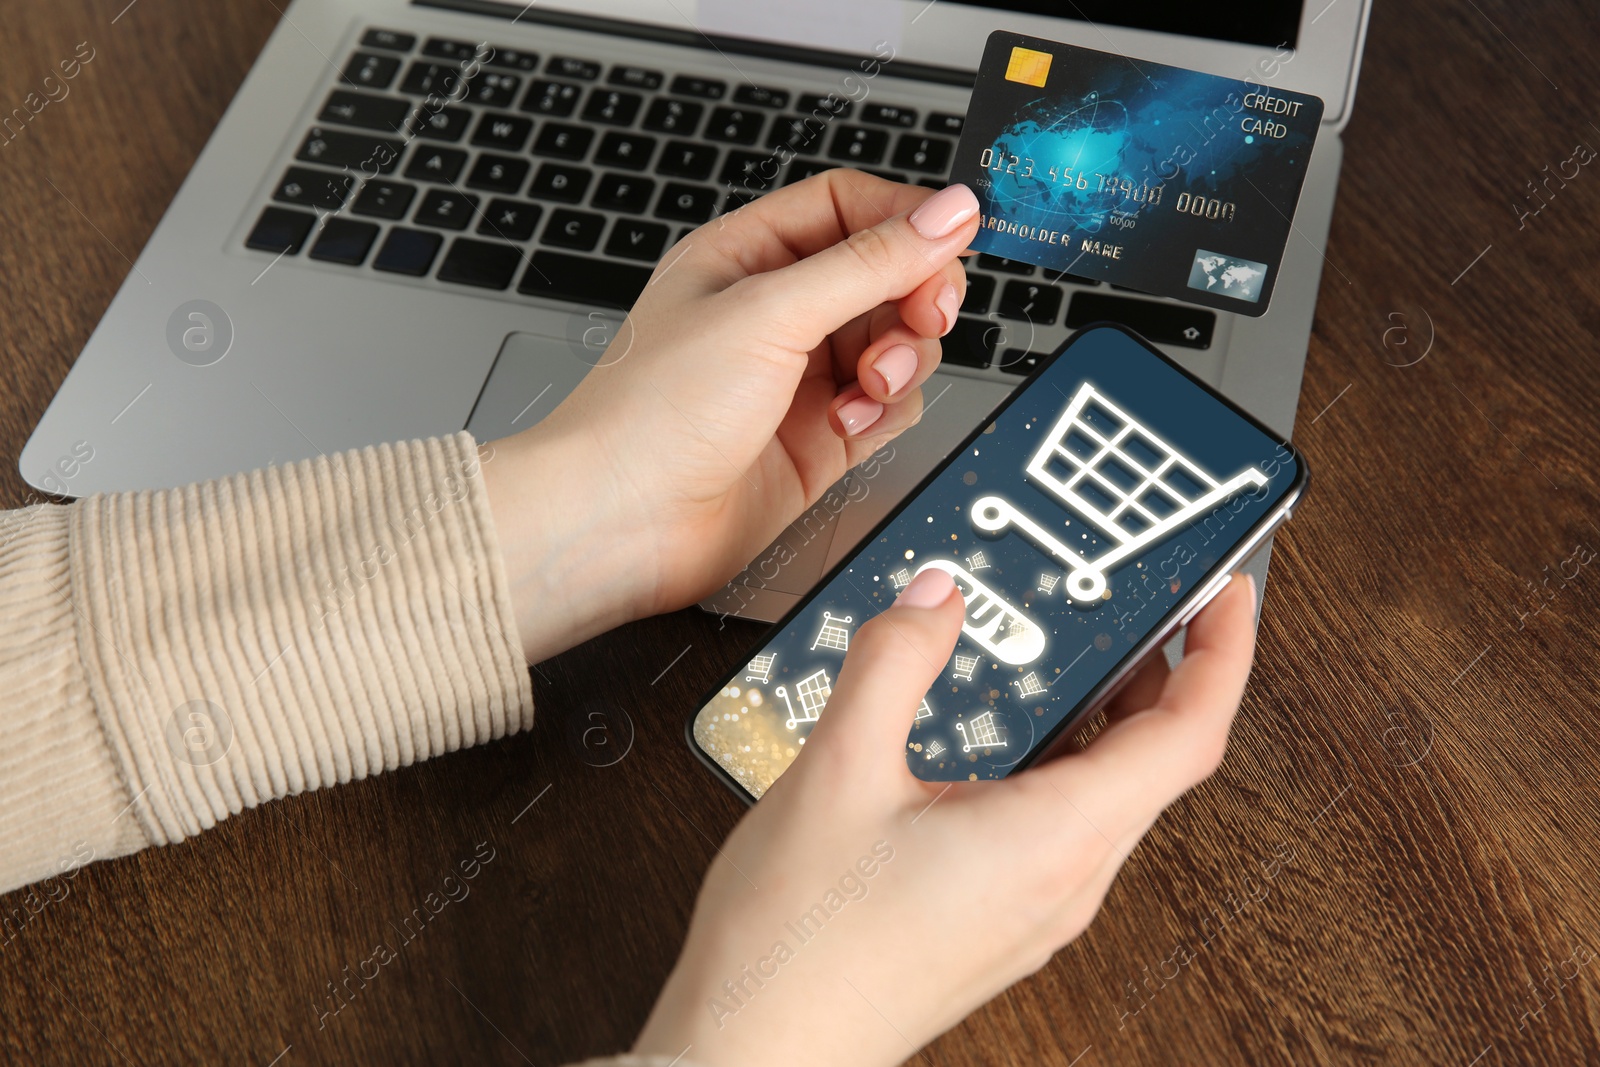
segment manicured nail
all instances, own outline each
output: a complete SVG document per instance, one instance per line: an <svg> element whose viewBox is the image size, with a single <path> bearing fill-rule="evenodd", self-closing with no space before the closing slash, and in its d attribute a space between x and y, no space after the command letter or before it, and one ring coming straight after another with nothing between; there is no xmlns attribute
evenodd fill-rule
<svg viewBox="0 0 1600 1067"><path fill-rule="evenodd" d="M939 568L930 568L918 574L913 580L898 596L895 604L917 608L931 608L942 604L956 589L954 581L949 573Z"/></svg>
<svg viewBox="0 0 1600 1067"><path fill-rule="evenodd" d="M884 410L884 405L868 396L861 396L841 406L837 411L840 421L848 435L854 436L862 432L878 421Z"/></svg>
<svg viewBox="0 0 1600 1067"><path fill-rule="evenodd" d="M914 378L919 362L917 351L908 344L897 344L880 353L873 361L872 367L884 380L887 395L893 396Z"/></svg>
<svg viewBox="0 0 1600 1067"><path fill-rule="evenodd" d="M935 301L935 305L944 317L944 327L941 336L950 332L956 323L957 314L960 308L961 298L954 284L946 284Z"/></svg>
<svg viewBox="0 0 1600 1067"><path fill-rule="evenodd" d="M908 220L919 235L928 240L936 240L946 238L979 212L979 204L973 191L964 185L957 184L949 186L935 194L911 213Z"/></svg>

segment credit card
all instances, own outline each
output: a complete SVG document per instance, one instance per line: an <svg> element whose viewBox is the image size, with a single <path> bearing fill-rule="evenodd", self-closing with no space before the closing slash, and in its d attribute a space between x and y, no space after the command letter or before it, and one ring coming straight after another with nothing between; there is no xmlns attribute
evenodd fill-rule
<svg viewBox="0 0 1600 1067"><path fill-rule="evenodd" d="M982 227L971 247L980 252L1248 316L1261 316L1268 308L1324 107L1316 96L996 30L988 39L952 170L952 180L972 187L982 204Z"/></svg>

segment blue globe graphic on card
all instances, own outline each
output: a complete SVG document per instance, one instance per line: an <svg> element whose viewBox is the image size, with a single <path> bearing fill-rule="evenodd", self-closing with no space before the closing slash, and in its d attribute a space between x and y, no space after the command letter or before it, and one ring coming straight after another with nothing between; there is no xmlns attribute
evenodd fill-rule
<svg viewBox="0 0 1600 1067"><path fill-rule="evenodd" d="M1127 171L1126 161L1131 145L1127 110L1117 101L1104 101L1093 93L1066 109L1042 100L1021 110L1019 118L996 136L982 163L991 183L988 197L991 215L1021 224L1098 232L1112 210L1138 206L1129 202L1116 177Z"/></svg>

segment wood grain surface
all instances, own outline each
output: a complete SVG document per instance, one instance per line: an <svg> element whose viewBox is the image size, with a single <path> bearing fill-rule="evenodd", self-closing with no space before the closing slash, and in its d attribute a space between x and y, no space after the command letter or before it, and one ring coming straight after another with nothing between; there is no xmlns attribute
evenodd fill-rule
<svg viewBox="0 0 1600 1067"><path fill-rule="evenodd" d="M1588 4L1409 0L1375 10L1327 256L1296 435L1315 475L1308 500L1277 541L1255 672L1224 768L1166 815L1131 858L1091 930L1042 970L922 1053L929 1064L1559 1064L1600 1062L1600 822L1596 785L1600 568L1576 563L1599 546L1596 337L1600 324L1600 166L1550 185L1542 211L1518 222L1527 187L1600 139L1600 33ZM0 1060L10 1063L558 1063L627 1046L675 957L702 871L743 808L692 759L681 738L686 710L761 631L689 611L636 624L571 651L535 673L538 720L532 734L249 812L186 844L89 867L0 953ZM0 112L9 112L86 39L97 52L70 90L0 149L0 333L6 386L0 390L0 504L31 500L14 459L281 14L273 1L11 0L0 15ZM462 860L493 850L464 900L448 904L336 1015L324 1017L330 985L357 971Z"/></svg>

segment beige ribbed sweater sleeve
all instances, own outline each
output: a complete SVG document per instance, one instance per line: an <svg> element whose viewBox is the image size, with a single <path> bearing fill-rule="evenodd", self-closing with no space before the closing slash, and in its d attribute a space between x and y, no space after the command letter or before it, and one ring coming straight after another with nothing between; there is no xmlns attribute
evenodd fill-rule
<svg viewBox="0 0 1600 1067"><path fill-rule="evenodd" d="M176 843L263 801L373 774L530 727L532 694L481 474L493 455L462 435L360 450L176 489L92 497L67 506L37 505L0 516L0 891L155 844Z"/></svg>

